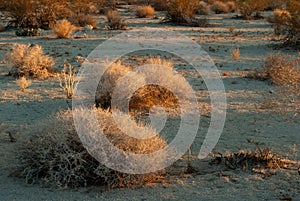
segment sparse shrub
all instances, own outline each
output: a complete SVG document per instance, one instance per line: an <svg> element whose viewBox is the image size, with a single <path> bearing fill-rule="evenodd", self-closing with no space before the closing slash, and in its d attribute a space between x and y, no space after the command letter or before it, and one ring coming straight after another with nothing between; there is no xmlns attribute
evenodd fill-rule
<svg viewBox="0 0 300 201"><path fill-rule="evenodd" d="M265 9L268 7L268 2L264 0L237 0L237 6L240 11L242 17L246 19L257 18L261 17L260 13Z"/></svg>
<svg viewBox="0 0 300 201"><path fill-rule="evenodd" d="M286 5L287 1L285 0L268 0L268 9L270 10L274 10L280 8L284 8Z"/></svg>
<svg viewBox="0 0 300 201"><path fill-rule="evenodd" d="M170 1L166 1L167 10L166 11L165 21L174 23L185 24L189 24L194 18L196 11L198 3L198 0L168 0Z"/></svg>
<svg viewBox="0 0 300 201"><path fill-rule="evenodd" d="M66 1L46 0L37 0L33 1L29 0L12 0L10 1L1 1L0 4L4 7L7 12L8 17L13 17L9 25L19 28L35 28L33 29L42 28L48 28L55 23L58 18L66 15L66 7L67 3Z"/></svg>
<svg viewBox="0 0 300 201"><path fill-rule="evenodd" d="M23 93L27 87L31 85L31 80L27 80L24 76L20 78L21 79L16 80L16 83L20 88Z"/></svg>
<svg viewBox="0 0 300 201"><path fill-rule="evenodd" d="M296 45L300 43L300 15L299 17L300 9L300 2L295 0L291 0L287 5L287 9L275 9L273 16L268 20L273 24L274 28L275 34L279 35L283 35L286 39L286 42L289 44Z"/></svg>
<svg viewBox="0 0 300 201"><path fill-rule="evenodd" d="M203 15L208 15L209 13L209 9L207 3L203 1L200 1L198 5L197 4L196 14Z"/></svg>
<svg viewBox="0 0 300 201"><path fill-rule="evenodd" d="M46 78L48 77L50 72L51 72L54 65L54 59L44 54L41 46L40 45L20 44L14 44L10 53L7 54L7 63L10 68L11 68L10 73L12 75L16 77L26 76L28 77L29 76L35 78Z"/></svg>
<svg viewBox="0 0 300 201"><path fill-rule="evenodd" d="M54 25L52 29L53 29L54 32L58 38L69 38L71 33L75 30L75 26L71 24L72 23L65 19L62 20L58 21L57 21L55 25Z"/></svg>
<svg viewBox="0 0 300 201"><path fill-rule="evenodd" d="M140 18L153 18L155 13L154 8L151 6L139 6L136 11L136 16Z"/></svg>
<svg viewBox="0 0 300 201"><path fill-rule="evenodd" d="M72 112L69 110L65 112L59 112L56 116L50 117L31 128L16 153L20 163L18 167L19 176L25 179L27 183L41 183L48 186L64 188L68 187L75 188L82 186L95 185L107 185L111 188L118 187L129 187L139 185L143 185L162 178L162 171L156 173L152 173L141 175L134 175L122 173L108 168L97 161L89 154L82 144L76 132L72 117ZM115 123L111 113L101 109L97 109L98 120L100 125L108 139L118 148L127 151L138 154L148 154L160 150L166 146L166 142L157 136L150 139L142 140L129 137L121 132ZM89 112L84 110L74 110L85 119ZM163 160L165 156L160 156L162 157L156 161L152 163L158 163ZM145 127L145 132L154 132L150 128Z"/></svg>
<svg viewBox="0 0 300 201"><path fill-rule="evenodd" d="M108 29L113 30L124 30L126 27L125 22L121 17L118 12L119 11L109 10L108 10L106 14L107 20L108 21L106 26L107 26Z"/></svg>
<svg viewBox="0 0 300 201"><path fill-rule="evenodd" d="M88 14L78 13L80 14L74 14L70 17L67 19L74 25L80 27L85 27L86 25L90 25L95 28L96 28L98 23L99 23L98 19L97 19L92 16Z"/></svg>
<svg viewBox="0 0 300 201"><path fill-rule="evenodd" d="M226 1L226 5L227 7L229 12L235 12L237 9L236 3L233 1L228 1L227 3Z"/></svg>
<svg viewBox="0 0 300 201"><path fill-rule="evenodd" d="M286 85L294 86L299 85L300 81L300 65L300 57L294 58L293 57L280 54L271 54L269 55L268 55L262 67L262 70L257 72L256 76L259 78L264 79L270 79L274 84L282 86L288 86Z"/></svg>
<svg viewBox="0 0 300 201"><path fill-rule="evenodd" d="M215 1L210 7L211 10L217 14L223 13L227 13L229 12L229 8L227 7L226 3L225 3L221 1Z"/></svg>
<svg viewBox="0 0 300 201"><path fill-rule="evenodd" d="M240 56L240 49L238 48L233 49L235 50L231 50L231 54L234 60L237 61L239 60Z"/></svg>
<svg viewBox="0 0 300 201"><path fill-rule="evenodd" d="M150 2L152 2L151 4L154 8L156 11L166 11L167 9L167 1L165 0L153 0Z"/></svg>
<svg viewBox="0 0 300 201"><path fill-rule="evenodd" d="M76 69L70 64L66 64L68 65L64 65L62 73L60 77L59 76L60 84L61 88L66 92L67 98L72 98L74 93L75 88L75 84L76 80L75 81Z"/></svg>

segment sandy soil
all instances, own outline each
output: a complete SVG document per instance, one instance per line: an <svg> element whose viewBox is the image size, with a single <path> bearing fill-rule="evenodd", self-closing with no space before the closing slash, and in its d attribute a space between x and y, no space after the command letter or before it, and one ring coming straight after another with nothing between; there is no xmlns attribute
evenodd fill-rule
<svg viewBox="0 0 300 201"><path fill-rule="evenodd" d="M3 61L0 66L0 196L0 200L6 201L13 200L278 200L288 193L294 200L300 200L300 177L297 171L285 170L278 170L276 174L269 177L262 174L239 170L230 170L223 167L211 167L208 163L210 158L200 161L196 159L192 160L193 165L199 172L193 175L183 174L186 164L184 159L173 165L179 173L172 181L164 184L155 184L141 188L133 189L120 189L106 190L101 187L90 187L73 190L61 190L45 188L38 185L28 185L23 180L8 176L17 164L13 154L17 145L25 130L31 125L60 109L68 108L64 93L59 86L59 81L53 78L45 80L34 80L32 84L25 92L21 92L15 82L14 78L7 76L9 70L5 64L5 53L10 50L13 43L33 43L42 45L45 51L57 59L56 68L60 68L66 59L77 66L76 56L86 56L103 41L120 32L100 29L87 32L87 38L58 40L50 31L44 32L41 37L24 38L15 36L13 31L7 31L0 33L0 57ZM225 71L228 75L222 77L226 90L228 101L228 109L225 127L221 137L214 151L223 153L227 151L235 152L239 150L246 150L256 148L246 141L250 138L272 148L276 152L288 157L293 160L300 161L300 155L299 151L300 139L299 135L300 125L295 123L285 121L281 118L261 108L263 96L274 87L266 82L244 78L249 71L260 67L263 59L270 53L274 51L271 45L279 42L273 40L273 30L265 20L247 21L232 19L235 14L210 15L210 27L204 28L173 26L159 23L159 19L138 19L127 13L125 8L123 12L130 29L147 26L154 27L162 27L180 32L199 43L209 54L215 62L222 76ZM197 155L209 122L209 116L203 116L201 124L201 128L192 147L193 157ZM239 47L241 52L240 61L234 61L230 53L235 47ZM286 48L279 50L284 53L294 55L298 53L294 50ZM11 144L7 131L11 133L17 142ZM199 91L199 98L207 101L204 92ZM100 16L100 24L104 23L104 17ZM229 32L231 27L234 27L233 32Z"/></svg>

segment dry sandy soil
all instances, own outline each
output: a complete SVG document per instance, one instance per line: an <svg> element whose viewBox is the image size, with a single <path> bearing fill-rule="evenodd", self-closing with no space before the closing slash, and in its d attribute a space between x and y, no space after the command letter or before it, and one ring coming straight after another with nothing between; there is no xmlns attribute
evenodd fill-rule
<svg viewBox="0 0 300 201"><path fill-rule="evenodd" d="M12 144L6 132L1 132L0 139L0 200L6 201L13 200L279 200L287 194L295 200L300 200L300 176L296 170L278 170L275 175L269 176L251 171L231 170L225 167L213 167L208 164L211 158L199 162L196 158L209 121L209 115L203 115L200 128L195 142L192 146L193 166L198 170L197 174L183 174L186 165L184 158L173 167L179 172L171 181L164 184L156 184L134 189L121 189L105 190L100 187L90 187L73 190L63 190L44 188L38 185L28 185L23 180L9 176L12 171L17 164L14 154L17 145L30 125L61 109L68 108L64 93L60 87L57 79L35 80L25 92L20 91L13 77L7 76L9 70L5 63L5 53L9 51L13 43L31 43L43 45L44 51L56 58L57 62L56 67L60 69L65 60L77 66L75 57L79 55L85 57L96 47L101 43L112 36L116 35L120 31L107 31L102 28L86 32L88 38L70 39L56 39L51 31L44 32L42 36L25 38L21 37L16 37L13 30L0 33L0 56L3 61L0 67L0 131L9 131L17 141ZM299 146L300 142L299 132L300 128L299 124L286 121L272 113L262 108L263 96L275 87L267 82L250 79L243 77L250 71L260 67L263 60L268 54L275 51L271 46L280 42L274 40L272 27L265 20L245 21L232 18L235 14L210 15L210 27L204 28L173 26L159 23L161 19L137 19L124 8L121 14L126 18L127 26L131 29L147 26L164 28L177 31L198 42L214 61L221 75L226 72L228 76L222 76L227 96L227 116L224 130L214 152L223 153L227 151L234 152L241 150L255 149L254 145L248 143L246 139L252 139L269 147L275 152L296 161L300 160ZM236 47L240 48L241 55L238 61L233 60L230 51ZM297 51L287 48L278 50L285 54L296 55ZM207 101L204 92L199 91L199 98ZM100 16L100 26L105 20L104 16ZM192 72L187 79L193 79ZM194 87L201 89L202 85Z"/></svg>

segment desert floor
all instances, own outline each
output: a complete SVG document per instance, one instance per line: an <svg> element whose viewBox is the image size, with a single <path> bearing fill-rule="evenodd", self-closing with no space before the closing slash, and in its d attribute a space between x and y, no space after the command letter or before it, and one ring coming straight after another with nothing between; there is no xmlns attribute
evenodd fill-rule
<svg viewBox="0 0 300 201"><path fill-rule="evenodd" d="M119 33L121 31L109 31L102 28L106 18L100 15L100 28L86 32L87 38L65 39L56 39L52 31L44 31L40 37L16 37L13 30L6 31L0 33L0 65L0 134L0 200L6 201L13 200L278 200L285 195L289 195L295 200L300 200L300 176L296 170L279 170L272 176L241 170L230 170L225 167L213 167L208 164L211 158L200 161L196 159L204 134L209 122L209 114L202 117L200 130L192 147L193 165L198 170L197 174L184 174L186 156L174 166L179 173L169 182L162 184L156 184L134 189L120 189L106 190L101 187L90 187L73 190L63 190L44 188L38 185L25 184L24 180L9 176L17 163L14 152L24 133L28 133L28 127L61 109L66 109L68 105L64 93L59 85L59 81L55 78L43 80L34 80L30 87L24 92L20 91L13 77L7 75L9 71L5 63L5 55L10 49L13 43L30 43L42 45L45 52L56 58L56 67L60 69L63 63L68 62L77 65L76 60L77 56L87 57L90 52L105 40ZM273 34L273 30L270 24L264 20L252 20L246 21L232 18L236 13L231 14L209 15L210 26L206 28L175 26L159 23L161 19L138 19L128 11L126 7L121 10L129 29L134 29L147 26L175 30L198 42L214 61L221 75L226 89L227 101L227 116L224 130L214 152L223 153L227 151L234 152L241 150L255 149L254 145L248 143L247 138L262 143L273 151L292 160L299 161L300 157L299 149L300 141L299 133L300 125L292 122L286 121L267 110L263 107L265 95L275 87L268 82L245 78L248 73L261 66L263 59L270 53L279 51L289 55L296 55L298 51L287 48L274 49L274 45L280 43ZM234 61L229 51L240 47L240 57L239 61ZM16 140L15 144L10 142L7 132L8 130ZM199 91L199 98L207 102L204 92ZM189 78L193 80L193 74L191 73ZM168 131L172 132L171 126ZM176 67L180 70L180 65Z"/></svg>

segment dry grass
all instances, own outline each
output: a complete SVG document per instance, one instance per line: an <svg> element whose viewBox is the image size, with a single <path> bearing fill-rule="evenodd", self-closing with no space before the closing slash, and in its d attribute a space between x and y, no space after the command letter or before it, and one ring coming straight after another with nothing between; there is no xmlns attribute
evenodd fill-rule
<svg viewBox="0 0 300 201"><path fill-rule="evenodd" d="M31 85L31 80L27 80L24 76L20 78L21 79L16 80L16 83L20 88L23 93L27 87Z"/></svg>
<svg viewBox="0 0 300 201"><path fill-rule="evenodd" d="M225 3L227 4L226 5L227 7L229 12L233 12L237 11L237 7L235 2L233 1L229 1Z"/></svg>
<svg viewBox="0 0 300 201"><path fill-rule="evenodd" d="M238 48L233 49L235 50L231 50L231 54L233 59L236 61L238 61L240 57L240 49Z"/></svg>
<svg viewBox="0 0 300 201"><path fill-rule="evenodd" d="M101 164L92 157L89 154L83 146L76 133L73 123L71 111L59 112L56 116L50 117L44 121L39 121L39 123L33 127L28 132L27 138L21 143L19 149L15 152L20 162L17 176L24 177L27 183L41 183L50 186L54 186L62 188L70 187L73 188L90 185L107 185L111 188L116 187L129 187L147 184L162 178L162 172L156 173L151 173L143 175L131 175L112 170ZM110 139L113 144L121 149L135 153L139 153L144 154L153 152L161 149L166 146L166 142L157 136L153 138L145 140L139 140L135 138L130 138L121 132L114 122L113 118L110 112L98 109L99 122L101 127L105 130L105 135ZM83 115L88 114L84 111L78 111ZM162 155L160 160L164 160Z"/></svg>
<svg viewBox="0 0 300 201"><path fill-rule="evenodd" d="M11 68L10 73L12 75L16 77L26 76L29 77L29 76L35 78L47 78L50 74L54 65L54 59L44 54L43 51L42 47L39 45L33 45L27 44L29 45L21 44L14 44L11 52L7 54L7 63L10 68Z"/></svg>
<svg viewBox="0 0 300 201"><path fill-rule="evenodd" d="M229 12L229 8L228 8L227 4L221 1L215 1L210 7L211 10L217 14L223 13L227 13Z"/></svg>
<svg viewBox="0 0 300 201"><path fill-rule="evenodd" d="M106 14L107 20L107 22L106 27L110 30L122 30L126 29L126 25L124 20L121 17L118 12L119 11L112 10L108 10Z"/></svg>
<svg viewBox="0 0 300 201"><path fill-rule="evenodd" d="M209 9L207 3L203 1L200 1L198 5L197 4L196 14L203 15L208 15L209 13Z"/></svg>
<svg viewBox="0 0 300 201"><path fill-rule="evenodd" d="M61 74L61 76L59 76L60 84L60 86L66 93L67 98L72 98L74 93L76 81L75 79L76 73L76 69L70 64L66 64L68 65L64 65L63 70Z"/></svg>
<svg viewBox="0 0 300 201"><path fill-rule="evenodd" d="M54 25L52 29L53 29L54 32L58 38L69 38L71 33L75 30L75 26L71 24L72 23L65 19L62 20L58 21L57 21L55 25Z"/></svg>
<svg viewBox="0 0 300 201"><path fill-rule="evenodd" d="M151 6L139 6L136 11L136 16L140 18L153 18L155 13L155 11L153 7Z"/></svg>

